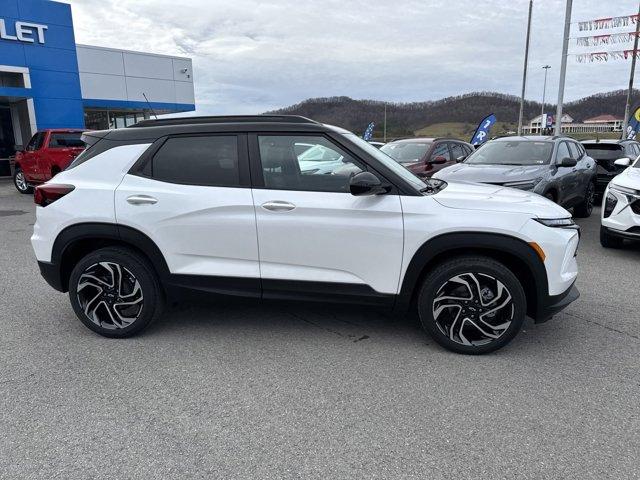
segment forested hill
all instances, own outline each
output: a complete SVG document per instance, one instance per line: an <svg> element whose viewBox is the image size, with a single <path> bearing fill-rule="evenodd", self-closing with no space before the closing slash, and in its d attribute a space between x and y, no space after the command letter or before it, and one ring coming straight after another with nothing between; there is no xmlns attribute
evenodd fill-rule
<svg viewBox="0 0 640 480"><path fill-rule="evenodd" d="M495 113L499 122L516 123L519 110L519 97L492 92L475 92L434 101L407 103L386 103L388 133L392 135L405 135L429 125L452 122L476 124L487 114ZM302 115L324 123L338 125L353 131L361 131L371 121L376 122L376 131L381 130L383 121L385 102L369 100L355 100L348 97L311 98L298 104L267 113ZM602 114L623 115L626 96L626 89L594 95L566 104L564 110L577 121ZM524 115L526 122L540 113L541 103L526 101ZM634 89L634 100L640 100L640 91ZM548 105L546 110L551 113L555 113L555 106Z"/></svg>

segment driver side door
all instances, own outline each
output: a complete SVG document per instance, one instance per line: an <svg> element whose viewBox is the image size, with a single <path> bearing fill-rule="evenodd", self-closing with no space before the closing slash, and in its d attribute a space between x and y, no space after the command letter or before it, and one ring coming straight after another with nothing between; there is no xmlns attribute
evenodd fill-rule
<svg viewBox="0 0 640 480"><path fill-rule="evenodd" d="M330 295L338 299L353 295L369 297L373 303L384 303L397 293L403 250L403 222L399 195L393 191L385 195L355 196L350 193L349 182L351 176L365 170L371 171L386 183L382 177L327 136L319 134L290 135L265 133L250 135L253 195L257 224L260 271L265 298L291 297L291 292L302 298L323 298ZM326 161L317 160L315 168L310 168L303 154L298 154L301 144L324 150Z"/></svg>
<svg viewBox="0 0 640 480"><path fill-rule="evenodd" d="M557 175L559 186L559 194L558 203L564 207L570 207L577 203L579 191L579 175L577 166L569 167L565 167L561 166L562 159L568 157L573 158L567 141L563 141L559 143L556 153L555 162L557 170L556 177Z"/></svg>

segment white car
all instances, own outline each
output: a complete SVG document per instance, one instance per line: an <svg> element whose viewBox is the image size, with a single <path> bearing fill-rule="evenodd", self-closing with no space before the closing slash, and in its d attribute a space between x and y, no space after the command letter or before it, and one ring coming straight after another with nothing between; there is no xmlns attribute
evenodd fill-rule
<svg viewBox="0 0 640 480"><path fill-rule="evenodd" d="M612 248L618 248L622 246L624 239L635 240L640 240L640 157L634 161L627 158L622 158L615 161L615 165L628 168L612 179L606 188L603 199L603 204L601 214L601 223L600 240L603 247Z"/></svg>
<svg viewBox="0 0 640 480"><path fill-rule="evenodd" d="M447 183L439 180L421 180L352 132L293 116L187 118L145 121L126 129L87 133L83 138L89 147L67 169L36 190L37 215L32 242L42 275L56 290L67 292L76 315L89 328L107 337L126 337L142 330L161 313L166 299L179 299L194 292L265 298L349 302L378 305L401 313L416 307L423 325L439 344L457 352L476 354L492 351L507 344L519 331L527 314L541 323L576 299L578 231L568 211L538 195L498 186ZM322 169L318 175L301 168L300 151L317 146L330 150L327 160L344 175Z"/></svg>

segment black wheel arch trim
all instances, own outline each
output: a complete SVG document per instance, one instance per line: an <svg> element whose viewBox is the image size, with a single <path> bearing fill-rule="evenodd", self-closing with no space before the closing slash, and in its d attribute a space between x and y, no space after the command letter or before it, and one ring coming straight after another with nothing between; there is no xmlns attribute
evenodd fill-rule
<svg viewBox="0 0 640 480"><path fill-rule="evenodd" d="M84 240L94 240L98 246L100 242L115 242L133 247L147 257L163 282L169 277L169 269L161 252L153 240L137 229L122 225L92 222L76 224L66 228L59 233L54 243L50 262L39 262L41 272L49 284L57 290L64 292L68 291L68 280L70 273L69 267L65 262L65 257L73 246Z"/></svg>
<svg viewBox="0 0 640 480"><path fill-rule="evenodd" d="M395 309L399 311L407 311L411 305L422 278L433 266L447 259L451 255L478 254L486 254L499 260L503 258L515 262L521 268L525 268L530 281L533 285L523 285L528 300L527 314L535 319L543 318L547 303L551 302L548 291L548 280L545 266L535 250L526 241L505 234L477 232L456 232L439 235L425 242L414 254L406 270L396 302Z"/></svg>

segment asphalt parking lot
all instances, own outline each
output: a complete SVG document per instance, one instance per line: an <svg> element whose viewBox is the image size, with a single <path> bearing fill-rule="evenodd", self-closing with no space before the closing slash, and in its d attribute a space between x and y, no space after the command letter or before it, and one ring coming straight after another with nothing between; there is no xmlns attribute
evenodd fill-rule
<svg viewBox="0 0 640 480"><path fill-rule="evenodd" d="M29 241L36 209L30 196L19 195L9 181L1 180L0 195L0 478L468 478L639 478L640 454L640 247L604 251L598 243L599 210L582 222L583 238L579 254L581 298L544 326L528 323L518 337L503 350L483 357L469 357L446 352L425 335L412 318L394 318L385 312L357 307L238 301L221 304L177 305L142 335L128 340L109 340L92 333L75 318L66 296L51 289L40 276Z"/></svg>

